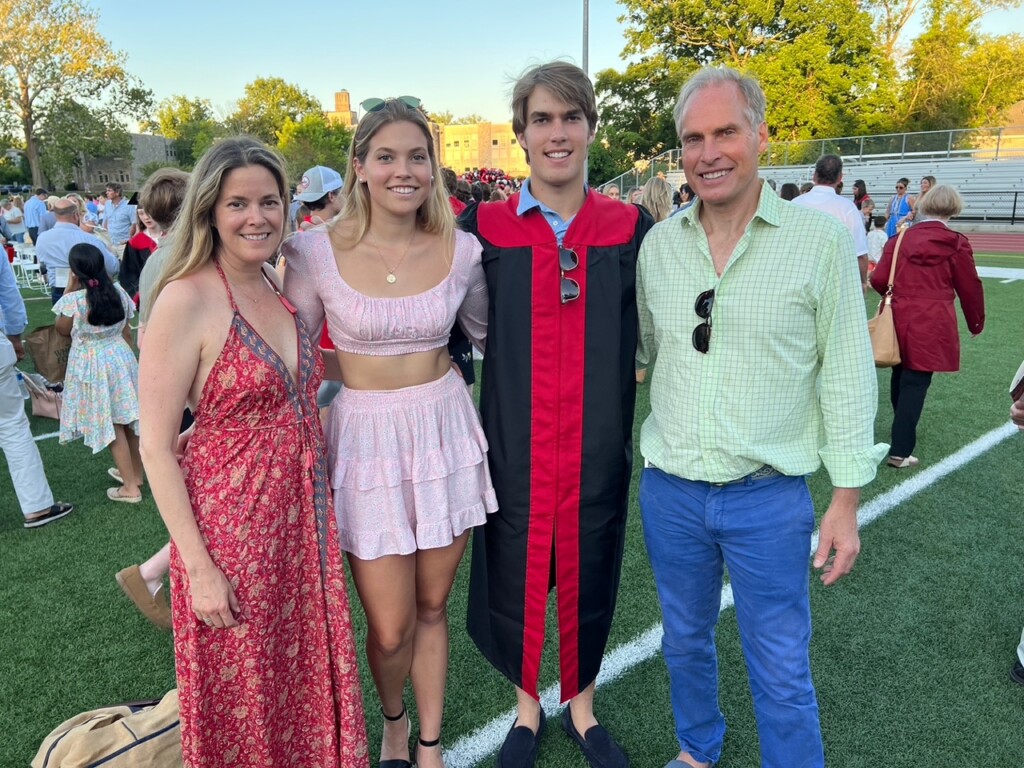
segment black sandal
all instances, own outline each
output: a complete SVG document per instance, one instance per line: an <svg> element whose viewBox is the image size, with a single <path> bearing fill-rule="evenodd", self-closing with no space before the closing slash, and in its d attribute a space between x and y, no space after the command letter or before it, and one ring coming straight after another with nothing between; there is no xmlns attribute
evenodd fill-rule
<svg viewBox="0 0 1024 768"><path fill-rule="evenodd" d="M389 759L387 760L381 760L378 765L378 768L412 768L412 762L402 759ZM407 717L407 710L403 702L402 710L398 715L392 716L388 715L384 710L383 706L381 706L381 714L384 719L389 722L399 722L403 717ZM411 731L411 722L409 727Z"/></svg>
<svg viewBox="0 0 1024 768"><path fill-rule="evenodd" d="M420 737L417 740L416 751L421 746L425 748L431 748L438 747L441 741L440 736L432 741L427 741Z"/></svg>

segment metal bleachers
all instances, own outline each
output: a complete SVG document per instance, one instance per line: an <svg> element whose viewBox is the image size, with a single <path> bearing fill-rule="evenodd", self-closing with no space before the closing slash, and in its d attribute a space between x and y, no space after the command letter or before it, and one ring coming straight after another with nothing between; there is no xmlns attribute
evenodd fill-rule
<svg viewBox="0 0 1024 768"><path fill-rule="evenodd" d="M966 207L959 219L966 220L1003 222L1014 224L1024 223L1024 159L988 160L935 158L898 160L852 160L844 158L844 195L852 195L853 180L860 179L864 181L868 192L875 201L876 209L882 212L895 190L895 183L901 178L909 178L911 195L918 192L920 179L927 175L935 176L940 183L949 184L960 190ZM763 178L774 180L778 186L786 182L802 183L812 181L813 165L762 167L761 174Z"/></svg>
<svg viewBox="0 0 1024 768"><path fill-rule="evenodd" d="M961 220L1024 227L1024 127L990 129L976 129L771 143L761 159L760 177L776 181L777 186L787 182L799 184L811 181L814 161L824 153L838 153L844 160L845 195L852 196L853 180L863 179L880 212L884 210L894 191L895 182L902 177L909 179L911 194L917 194L921 177L929 175L958 188L966 204ZM634 186L641 186L654 175L661 175L675 188L685 181L679 149L672 149L646 161L638 162L634 168L613 180L624 192Z"/></svg>

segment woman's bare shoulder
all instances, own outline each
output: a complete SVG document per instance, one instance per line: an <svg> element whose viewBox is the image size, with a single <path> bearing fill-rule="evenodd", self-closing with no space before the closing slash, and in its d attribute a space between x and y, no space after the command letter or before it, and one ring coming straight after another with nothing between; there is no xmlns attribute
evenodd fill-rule
<svg viewBox="0 0 1024 768"><path fill-rule="evenodd" d="M225 307L229 307L226 290L215 269L211 264L190 275L173 280L163 288L154 305L154 314L158 312L162 315L172 314L183 322L207 317L216 312L222 312Z"/></svg>

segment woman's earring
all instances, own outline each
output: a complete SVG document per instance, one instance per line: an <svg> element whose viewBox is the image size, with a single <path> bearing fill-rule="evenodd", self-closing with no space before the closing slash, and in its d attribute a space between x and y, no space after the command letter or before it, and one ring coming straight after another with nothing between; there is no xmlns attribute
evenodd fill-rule
<svg viewBox="0 0 1024 768"><path fill-rule="evenodd" d="M430 177L430 182L433 183L435 178L432 174Z"/></svg>

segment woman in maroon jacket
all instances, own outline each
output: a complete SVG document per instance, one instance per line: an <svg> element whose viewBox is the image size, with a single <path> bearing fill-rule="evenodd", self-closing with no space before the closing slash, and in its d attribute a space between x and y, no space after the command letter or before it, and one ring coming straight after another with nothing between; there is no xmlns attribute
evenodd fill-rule
<svg viewBox="0 0 1024 768"><path fill-rule="evenodd" d="M938 185L917 201L918 222L904 233L894 279L892 310L903 363L892 368L890 397L894 411L889 465L898 468L914 467L920 461L911 454L916 442L916 429L933 372L954 372L959 370L960 346L954 300L958 296L969 331L976 336L982 332L985 318L983 289L975 267L972 249L966 237L948 228L948 220L961 212L962 198L952 186ZM886 245L881 260L870 279L872 287L881 294L885 293L897 237L892 237Z"/></svg>

